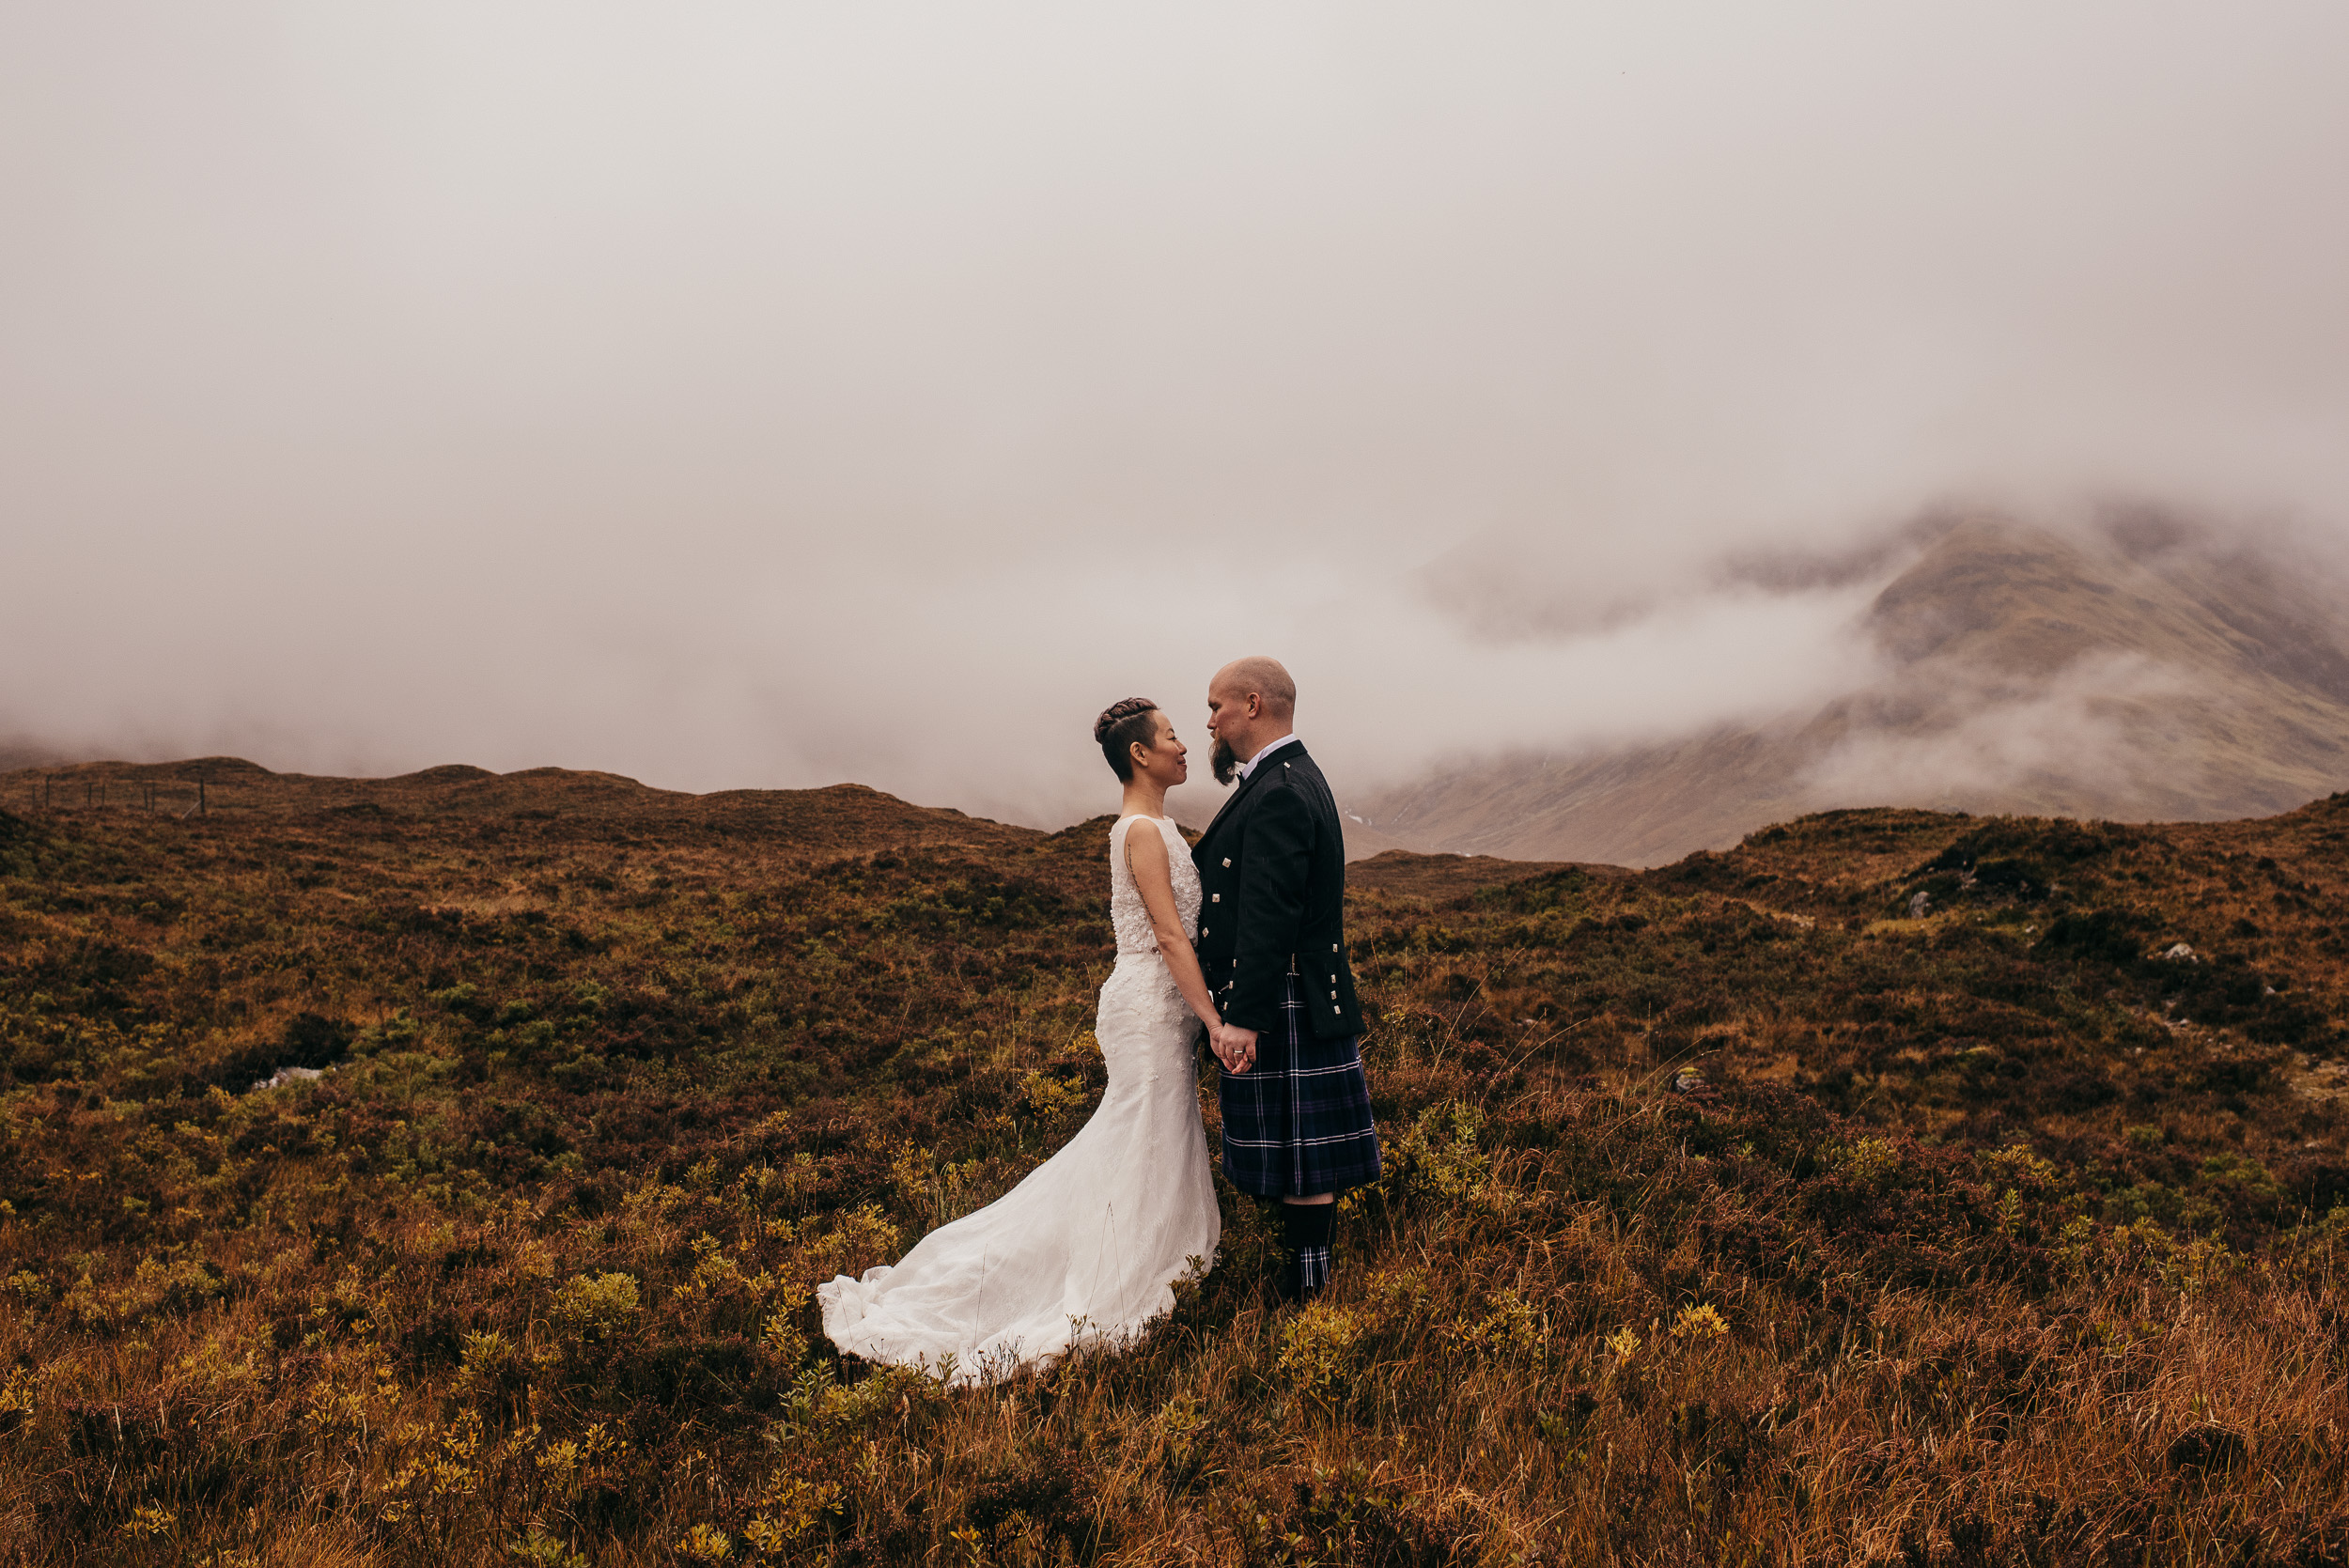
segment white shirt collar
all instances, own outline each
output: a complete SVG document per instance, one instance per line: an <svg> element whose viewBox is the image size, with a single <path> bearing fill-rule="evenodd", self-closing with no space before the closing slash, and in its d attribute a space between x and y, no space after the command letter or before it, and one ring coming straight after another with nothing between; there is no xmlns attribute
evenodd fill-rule
<svg viewBox="0 0 2349 1568"><path fill-rule="evenodd" d="M1299 742L1300 737L1292 733L1263 746L1252 758L1237 768L1237 777L1243 781L1249 778L1258 764L1273 752L1281 747Z"/></svg>

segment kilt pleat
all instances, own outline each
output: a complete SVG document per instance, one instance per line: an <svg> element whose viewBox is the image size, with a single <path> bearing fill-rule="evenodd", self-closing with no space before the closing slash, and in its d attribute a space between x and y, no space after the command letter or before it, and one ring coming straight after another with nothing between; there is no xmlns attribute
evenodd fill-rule
<svg viewBox="0 0 2349 1568"><path fill-rule="evenodd" d="M1356 1037L1317 1040L1304 1022L1300 978L1293 974L1286 981L1280 1029L1260 1034L1256 1060L1249 1073L1221 1072L1219 1086L1225 1174L1240 1191L1259 1196L1301 1196L1332 1192L1376 1181L1380 1172L1380 1153Z"/></svg>

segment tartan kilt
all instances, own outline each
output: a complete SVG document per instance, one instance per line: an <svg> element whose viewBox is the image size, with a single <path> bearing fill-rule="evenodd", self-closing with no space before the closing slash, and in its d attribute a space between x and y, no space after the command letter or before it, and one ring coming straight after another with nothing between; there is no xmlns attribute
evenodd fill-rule
<svg viewBox="0 0 2349 1568"><path fill-rule="evenodd" d="M1266 1197L1315 1195L1375 1182L1380 1172L1380 1153L1356 1037L1319 1041L1304 1022L1301 980L1293 974L1286 979L1280 1028L1260 1034L1255 1061L1248 1073L1221 1072L1219 1085L1225 1174L1241 1192Z"/></svg>

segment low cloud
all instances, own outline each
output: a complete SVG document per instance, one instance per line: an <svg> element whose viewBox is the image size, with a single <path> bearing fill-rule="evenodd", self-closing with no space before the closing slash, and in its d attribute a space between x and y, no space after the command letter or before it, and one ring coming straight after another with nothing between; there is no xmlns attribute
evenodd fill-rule
<svg viewBox="0 0 2349 1568"><path fill-rule="evenodd" d="M2023 810L2092 815L2145 817L2168 815L2164 808L2201 786L2201 757L2146 716L2208 695L2208 687L2192 673L2125 654L2091 656L2035 679L1997 678L1985 671L1937 671L1928 717L1890 729L1864 729L1829 749L1802 782L1801 789L1819 804L1883 803L1952 810ZM1890 695L1872 706L1899 701Z"/></svg>
<svg viewBox="0 0 2349 1568"><path fill-rule="evenodd" d="M427 3L381 13L263 6L18 8L0 23L0 197L20 219L0 280L0 731L68 754L240 752L284 769L388 771L448 761L607 768L680 788L864 782L917 799L1044 824L1103 808L1109 781L1085 738L1099 706L1137 691L1165 700L1194 739L1206 674L1241 651L1286 658L1305 687L1300 725L1356 790L1497 750L1599 744L1796 711L1875 678L1859 613L1936 506L2058 510L2118 487L2221 512L2349 518L2349 225L2330 193L2349 132L2335 77L2349 14L2315 4L2219 17L1998 4L1937 20L1850 6L1625 16L1208 6L1152 17L1062 4L835 11Z"/></svg>

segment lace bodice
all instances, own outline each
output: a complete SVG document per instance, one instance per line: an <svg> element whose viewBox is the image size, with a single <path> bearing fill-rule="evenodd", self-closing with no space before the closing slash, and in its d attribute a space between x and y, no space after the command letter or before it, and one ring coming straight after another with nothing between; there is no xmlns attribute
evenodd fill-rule
<svg viewBox="0 0 2349 1568"><path fill-rule="evenodd" d="M1127 834L1139 823L1159 832L1166 844L1177 910L1186 936L1195 938L1202 894L1200 880L1188 846L1172 820L1134 815L1120 818L1111 832L1112 918L1119 954L1157 954L1158 945L1151 918L1137 888L1126 852Z"/></svg>

